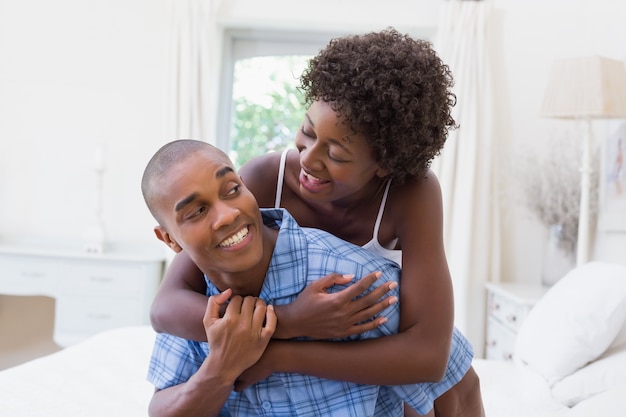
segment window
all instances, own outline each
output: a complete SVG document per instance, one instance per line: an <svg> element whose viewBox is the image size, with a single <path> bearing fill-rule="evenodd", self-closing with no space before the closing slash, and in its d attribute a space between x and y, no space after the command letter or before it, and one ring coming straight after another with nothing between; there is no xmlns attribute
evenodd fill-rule
<svg viewBox="0 0 626 417"><path fill-rule="evenodd" d="M293 144L295 133L302 123L306 109L303 103L303 96L298 90L299 76L306 67L308 60L322 49L335 34L281 32L275 31L235 30L226 32L223 62L221 101L225 105L220 108L217 145L222 149L227 150L237 169L250 158L271 151L279 151Z"/></svg>

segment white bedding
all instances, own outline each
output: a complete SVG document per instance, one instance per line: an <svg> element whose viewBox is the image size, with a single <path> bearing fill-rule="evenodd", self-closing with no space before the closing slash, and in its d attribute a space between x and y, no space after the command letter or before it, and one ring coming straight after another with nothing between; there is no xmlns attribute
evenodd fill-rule
<svg viewBox="0 0 626 417"><path fill-rule="evenodd" d="M146 381L147 369L155 334L149 326L116 329L101 333L81 343L52 354L0 372L0 417L146 417L148 404L154 388Z"/></svg>
<svg viewBox="0 0 626 417"><path fill-rule="evenodd" d="M537 375L510 362L475 359L473 365L480 379L484 406L487 417L538 417L563 415L569 409L552 398L547 384Z"/></svg>
<svg viewBox="0 0 626 417"><path fill-rule="evenodd" d="M86 341L45 357L0 372L0 417L147 417L147 409L153 390L145 378L155 334L149 326L116 329L101 333ZM620 417L626 416L624 401L626 397L626 384L620 385L580 402L574 408L569 408L553 398L546 381L526 368L514 363L475 359L474 366L480 378L483 397L487 417L585 417L589 416Z"/></svg>
<svg viewBox="0 0 626 417"><path fill-rule="evenodd" d="M626 417L626 384L617 385L605 391L580 402L571 408L566 406L554 398L546 381L537 374L512 362L493 361L474 359L474 367L481 381L481 387L486 417L593 417L597 416L608 417ZM626 370L626 361L622 365Z"/></svg>

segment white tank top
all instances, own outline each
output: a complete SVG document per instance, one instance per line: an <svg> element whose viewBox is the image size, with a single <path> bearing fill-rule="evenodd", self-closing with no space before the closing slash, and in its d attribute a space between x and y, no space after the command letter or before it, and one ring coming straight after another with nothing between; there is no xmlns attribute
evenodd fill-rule
<svg viewBox="0 0 626 417"><path fill-rule="evenodd" d="M397 263L402 267L402 251L383 247L379 242L377 238L389 190L391 182L390 179L386 185L385 189L374 227L373 236L371 240L364 245L362 247L373 253L384 257ZM290 149L285 149L282 153L280 162L274 208L280 208L286 161L287 154ZM390 246L393 247L397 244L397 238L391 242Z"/></svg>

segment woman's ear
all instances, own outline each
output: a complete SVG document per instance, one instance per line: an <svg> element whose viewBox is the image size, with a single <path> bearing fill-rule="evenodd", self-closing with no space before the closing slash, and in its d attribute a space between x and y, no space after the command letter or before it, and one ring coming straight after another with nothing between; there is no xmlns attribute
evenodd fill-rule
<svg viewBox="0 0 626 417"><path fill-rule="evenodd" d="M385 169L381 167L379 167L376 172L376 174L379 178L383 178L388 176L390 174L390 170L389 169Z"/></svg>
<svg viewBox="0 0 626 417"><path fill-rule="evenodd" d="M182 249L174 239L160 226L154 226L154 232L157 238L162 241L168 246L175 252L177 253L182 251Z"/></svg>

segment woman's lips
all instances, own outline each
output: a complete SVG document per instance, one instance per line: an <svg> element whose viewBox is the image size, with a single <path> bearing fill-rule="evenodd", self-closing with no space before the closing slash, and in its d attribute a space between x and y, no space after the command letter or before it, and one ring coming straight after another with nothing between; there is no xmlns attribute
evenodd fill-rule
<svg viewBox="0 0 626 417"><path fill-rule="evenodd" d="M305 172L306 171L302 171L299 179L302 187L311 192L318 192L332 182L321 179L314 176Z"/></svg>

